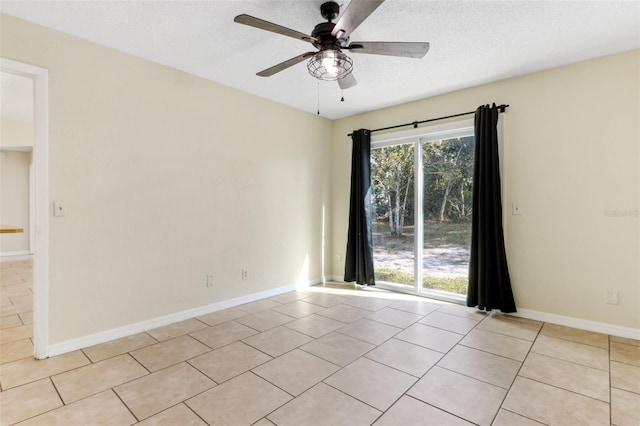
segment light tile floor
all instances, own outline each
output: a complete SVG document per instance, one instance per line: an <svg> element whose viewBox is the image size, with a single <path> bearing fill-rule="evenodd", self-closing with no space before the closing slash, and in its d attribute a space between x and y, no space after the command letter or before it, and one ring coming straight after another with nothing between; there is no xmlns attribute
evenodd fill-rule
<svg viewBox="0 0 640 426"><path fill-rule="evenodd" d="M40 361L33 360L31 260L0 261L1 306L0 331L0 424L43 425L284 425L487 425L506 426L529 425L640 425L640 342L497 314L488 315L457 305L440 303L426 299L337 284L319 286L262 300Z"/></svg>

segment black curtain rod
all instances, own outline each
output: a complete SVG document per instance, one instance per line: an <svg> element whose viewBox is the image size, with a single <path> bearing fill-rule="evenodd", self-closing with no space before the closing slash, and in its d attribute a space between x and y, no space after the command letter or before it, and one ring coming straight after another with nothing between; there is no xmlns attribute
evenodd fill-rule
<svg viewBox="0 0 640 426"><path fill-rule="evenodd" d="M461 113L452 115L435 118L421 121L416 121L409 123L402 124L378 129L370 130L371 133L403 127L410 126L417 128L419 124L442 120L452 118L473 114L477 111L471 111L469 112ZM502 104L497 107L501 113L504 113L506 109L510 105ZM346 136L350 137L352 136L352 132Z"/></svg>

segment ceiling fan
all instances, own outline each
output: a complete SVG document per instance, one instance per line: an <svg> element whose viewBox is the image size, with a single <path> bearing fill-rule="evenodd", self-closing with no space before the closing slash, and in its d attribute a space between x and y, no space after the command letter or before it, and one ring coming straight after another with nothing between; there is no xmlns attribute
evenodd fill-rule
<svg viewBox="0 0 640 426"><path fill-rule="evenodd" d="M340 14L340 6L332 1L323 3L320 8L320 13L328 21L319 23L309 35L251 16L244 14L239 15L234 18L235 22L298 39L312 44L318 51L307 52L259 72L257 76L266 77L271 76L303 61L309 59L307 66L309 73L320 80L337 80L342 90L355 86L357 83L352 73L353 67L353 60L341 51L348 50L354 53L360 53L415 58L423 58L429 50L429 42L350 42L350 34L385 0L352 0L338 20L333 22Z"/></svg>

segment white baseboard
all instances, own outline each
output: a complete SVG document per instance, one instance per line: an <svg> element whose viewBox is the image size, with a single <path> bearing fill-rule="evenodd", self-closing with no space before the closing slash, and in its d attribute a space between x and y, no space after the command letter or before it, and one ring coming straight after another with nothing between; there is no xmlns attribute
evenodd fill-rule
<svg viewBox="0 0 640 426"><path fill-rule="evenodd" d="M24 250L22 251L2 252L0 252L0 257L7 257L24 256L34 254L28 250Z"/></svg>
<svg viewBox="0 0 640 426"><path fill-rule="evenodd" d="M527 309L518 308L517 313L509 314L515 316L570 327L626 338L640 340L640 329L631 328L577 318L548 313L544 312ZM344 282L343 277L339 275L333 275L328 277L337 282Z"/></svg>
<svg viewBox="0 0 640 426"><path fill-rule="evenodd" d="M317 284L322 283L322 278L318 278L306 282L284 286L252 294L170 314L89 335L49 345L45 357L51 357L128 336L160 327L204 315L221 310L266 298L272 297L287 292Z"/></svg>
<svg viewBox="0 0 640 426"><path fill-rule="evenodd" d="M633 328L592 321L578 318L570 317L533 310L518 308L517 313L509 314L514 316L551 323L559 325L581 329L610 335L638 340L640 340L640 329Z"/></svg>

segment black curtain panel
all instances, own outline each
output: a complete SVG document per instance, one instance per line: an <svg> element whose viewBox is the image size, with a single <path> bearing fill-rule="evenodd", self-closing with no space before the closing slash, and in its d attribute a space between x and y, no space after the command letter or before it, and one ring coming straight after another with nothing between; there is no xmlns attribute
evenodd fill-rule
<svg viewBox="0 0 640 426"><path fill-rule="evenodd" d="M475 113L475 151L473 185L472 234L471 253L469 273L469 285L467 293L467 306L489 311L496 308L505 313L516 312L508 269L504 242L502 218L501 191L498 146L497 126L499 109L494 103L492 106L480 106Z"/></svg>
<svg viewBox="0 0 640 426"><path fill-rule="evenodd" d="M352 133L353 146L352 157L350 206L348 236L345 260L345 273L344 278L345 282L354 282L364 285L375 285L373 262L371 211L370 150L370 130L360 129Z"/></svg>

